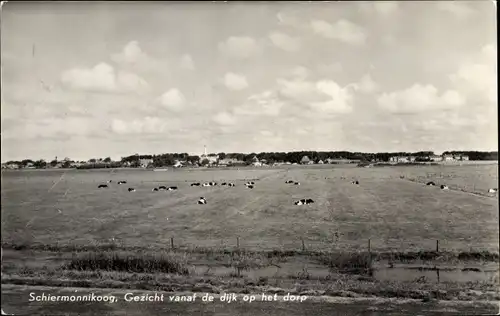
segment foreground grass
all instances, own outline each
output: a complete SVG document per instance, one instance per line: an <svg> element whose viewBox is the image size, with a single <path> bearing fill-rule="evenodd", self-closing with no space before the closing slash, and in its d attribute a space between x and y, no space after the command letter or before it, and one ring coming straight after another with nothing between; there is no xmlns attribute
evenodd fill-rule
<svg viewBox="0 0 500 316"><path fill-rule="evenodd" d="M469 260L498 261L498 253L435 253L431 252L411 253L321 252L267 251L257 252L229 249L203 249L148 251L112 250L74 248L80 251L68 252L66 248L59 248L45 245L44 249L49 249L53 252L34 251L27 245L20 247L4 244L4 254L2 270L2 284L94 288L139 289L172 292L184 291L220 293L225 292L244 293L297 294L338 296L347 297L364 297L369 296L422 299L461 300L499 300L497 280L470 282L434 282L421 278L411 281L396 281L378 280L373 277L374 263L382 260L406 262L410 260ZM290 266L302 267L302 271L298 273L262 276L252 274L252 270L274 266L287 272ZM314 267L314 263L329 271L327 275L309 273ZM30 263L23 265L15 262L16 257L24 256L22 260ZM217 269L222 267L225 273L210 273L212 267ZM196 271L197 264L209 268L204 272ZM27 255L33 260L26 260Z"/></svg>
<svg viewBox="0 0 500 316"><path fill-rule="evenodd" d="M135 246L125 246L114 243L105 243L90 245L79 245L71 244L67 245L53 244L42 244L14 243L2 242L2 249L22 251L26 250L51 252L60 253L74 253L91 252L95 254L111 252L129 252L137 254L162 252L163 253L174 253L187 255L192 254L203 254L209 259L227 255L232 256L245 254L247 256L273 258L282 258L307 255L305 256L315 257L329 265L336 266L338 262L341 266L346 264L340 262L346 261L346 252L316 251L304 251L282 250L254 251L243 249L216 247L177 247L173 249L168 249L152 246L147 248ZM359 267L363 268L367 268L366 263L369 259L372 261L379 261L386 260L394 262L429 261L433 260L440 261L477 261L496 262L500 259L499 252L485 251L395 251L385 252L373 251L368 254L367 252L350 252L351 256L355 256L354 260L358 260ZM327 263L332 260L337 262ZM359 255L363 253L366 255Z"/></svg>
<svg viewBox="0 0 500 316"><path fill-rule="evenodd" d="M301 280L271 279L265 278L254 279L248 278L225 278L209 276L201 277L189 277L179 275L94 271L39 270L33 271L27 269L19 274L4 274L2 278L2 284L37 286L128 289L176 292L241 293L262 293L284 295L288 293L295 295L353 297L375 297L398 298L453 300L500 300L500 296L496 285L484 282L471 282L467 283L445 282L439 284L422 282L398 282L380 281L364 277L355 277L343 275L332 275L329 279Z"/></svg>

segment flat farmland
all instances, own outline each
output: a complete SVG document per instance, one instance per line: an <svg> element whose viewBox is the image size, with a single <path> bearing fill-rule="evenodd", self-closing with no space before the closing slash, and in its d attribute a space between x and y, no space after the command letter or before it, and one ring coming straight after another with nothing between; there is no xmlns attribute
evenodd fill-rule
<svg viewBox="0 0 500 316"><path fill-rule="evenodd" d="M299 250L302 246L302 238L307 249L322 250L348 250L365 249L370 238L372 250L433 250L437 238L442 249L462 251L477 250L498 251L498 200L496 196L482 196L456 190L445 191L400 178L400 175L430 178L443 175L454 175L441 179L448 184L476 185L480 190L496 187L497 165L364 168L326 165L322 166L258 169L229 169L171 170L164 172L120 169L114 170L93 170L7 171L2 173L2 243L24 245L38 244L79 245L114 242L131 247L169 247L171 236L177 246L234 247L238 236L241 248L257 250L282 249ZM191 182L234 182L237 187L190 187ZM302 198L313 198L315 204L296 207L292 202ZM152 192L159 185L178 186L178 191ZM97 185L112 179L108 189L98 189ZM247 181L255 181L255 189L249 189L243 185ZM197 199L202 196L207 199L207 205L197 205ZM289 179L300 182L299 186L284 184ZM127 185L116 185L118 180L127 180ZM360 180L360 185L351 184L352 179ZM127 192L128 187L136 188L137 192Z"/></svg>

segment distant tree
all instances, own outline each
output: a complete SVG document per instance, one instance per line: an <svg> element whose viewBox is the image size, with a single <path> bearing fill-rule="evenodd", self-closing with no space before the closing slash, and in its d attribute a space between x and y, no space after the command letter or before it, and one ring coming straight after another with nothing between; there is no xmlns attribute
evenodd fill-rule
<svg viewBox="0 0 500 316"><path fill-rule="evenodd" d="M40 169L45 168L47 163L42 159L38 160L34 162L34 167L38 169Z"/></svg>
<svg viewBox="0 0 500 316"><path fill-rule="evenodd" d="M219 159L225 159L226 157L226 153L222 152L220 153L218 153Z"/></svg>
<svg viewBox="0 0 500 316"><path fill-rule="evenodd" d="M32 164L35 162L30 159L25 159L21 161L21 165L24 167L25 167L29 164L31 163Z"/></svg>
<svg viewBox="0 0 500 316"><path fill-rule="evenodd" d="M54 161L53 159L50 163L50 166L55 167L58 163L58 161L54 159Z"/></svg>
<svg viewBox="0 0 500 316"><path fill-rule="evenodd" d="M112 158L108 157L104 159L104 162L109 163L111 162L111 159Z"/></svg>
<svg viewBox="0 0 500 316"><path fill-rule="evenodd" d="M95 163L98 161L94 158L90 159L89 158L89 162L91 163Z"/></svg>
<svg viewBox="0 0 500 316"><path fill-rule="evenodd" d="M63 168L70 168L71 166L71 165L70 161L67 161L67 160L63 162L62 167Z"/></svg>
<svg viewBox="0 0 500 316"><path fill-rule="evenodd" d="M198 163L200 159L200 157L195 155L196 156L190 156L188 155L186 159L187 161L192 163L193 164Z"/></svg>
<svg viewBox="0 0 500 316"><path fill-rule="evenodd" d="M201 161L201 165L204 166L208 165L210 161L206 158Z"/></svg>

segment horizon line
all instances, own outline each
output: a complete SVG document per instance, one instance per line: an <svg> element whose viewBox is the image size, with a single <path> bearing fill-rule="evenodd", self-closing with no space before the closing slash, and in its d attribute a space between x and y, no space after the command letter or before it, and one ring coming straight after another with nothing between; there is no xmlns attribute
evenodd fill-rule
<svg viewBox="0 0 500 316"><path fill-rule="evenodd" d="M315 152L319 153L326 152L334 152L332 153L341 152L353 153L368 154L383 154L410 153L410 154L422 152L432 152L436 155L441 155L447 152L486 152L491 153L498 152L498 149L494 150L447 150L443 151L439 154L432 150L404 151L388 151L370 152L342 150L305 150L283 151L264 151L256 152L258 151L246 152L228 152L222 151L207 153L207 155L217 154L221 153L230 154L243 154L247 155L251 154L272 153L284 153L307 152ZM125 157L128 157L136 155L142 156L149 155L180 154L186 153L190 156L201 156L205 153L198 154L194 154L187 152L163 152L165 153L153 154L142 154L136 153L123 156L120 156L120 160ZM18 161L27 160L38 161L36 160L52 161L49 157L49 159L40 158L36 159L28 158L24 158L20 160L14 159L9 159L5 161L2 160L0 163L3 164L10 161ZM104 159L112 156L94 157L86 159L75 159L68 156L63 155L60 157L67 157L74 161L88 161L91 159L97 159L101 158ZM55 155L54 158L59 157L59 155ZM115 160L111 159L114 161L119 161Z"/></svg>

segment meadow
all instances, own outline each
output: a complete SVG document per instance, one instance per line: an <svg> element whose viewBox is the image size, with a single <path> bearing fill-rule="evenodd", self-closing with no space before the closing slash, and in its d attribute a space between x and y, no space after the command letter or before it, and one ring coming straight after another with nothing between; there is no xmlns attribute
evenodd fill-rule
<svg viewBox="0 0 500 316"><path fill-rule="evenodd" d="M65 170L6 172L2 173L2 243L23 244L91 245L113 242L129 247L169 247L173 238L176 246L218 247L222 246L233 247L239 242L240 247L251 250L302 250L302 239L307 250L347 250L366 249L369 238L372 250L389 251L433 250L438 238L440 248L459 251L478 250L498 251L498 200L496 195L486 194L489 188L496 187L497 165L476 166L445 166L358 168L350 166L319 166L278 169L176 170L165 172L123 169L115 170ZM190 187L190 182L234 182L237 187ZM152 192L152 188L161 185L174 185L180 187L176 192ZM452 190L446 192L421 183L434 180L437 184L448 184ZM302 198L313 198L315 205L295 206L292 202ZM257 183L254 189L248 189L243 184L251 179ZM98 184L113 180L108 189L97 189ZM208 200L207 205L197 205L197 199L202 196ZM299 181L301 186L285 184L288 179ZM116 185L118 180L127 180L127 185ZM350 183L354 179L361 181L359 187ZM136 188L137 192L127 192L128 187Z"/></svg>
<svg viewBox="0 0 500 316"><path fill-rule="evenodd" d="M104 170L72 170L8 171L2 173L2 284L37 286L149 290L171 292L187 291L198 292L272 293L320 296L408 298L424 300L498 301L498 199L496 194L487 194L489 188L497 187L497 165L469 165L463 166L410 166L359 168L352 165L294 166L279 168L176 169L165 172L126 169ZM236 187L190 187L191 182L234 182ZM424 185L427 180L450 185L448 192ZM315 204L298 206L293 202L302 198L313 198ZM151 191L160 185L177 186L177 191ZM246 181L255 181L254 190L243 186ZM201 195L207 199L207 205L196 204ZM96 187L112 179L107 190ZM299 181L300 186L285 184L286 180ZM119 180L127 180L127 185L116 185ZM127 192L129 187L135 188L137 192Z"/></svg>

